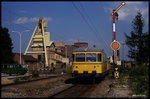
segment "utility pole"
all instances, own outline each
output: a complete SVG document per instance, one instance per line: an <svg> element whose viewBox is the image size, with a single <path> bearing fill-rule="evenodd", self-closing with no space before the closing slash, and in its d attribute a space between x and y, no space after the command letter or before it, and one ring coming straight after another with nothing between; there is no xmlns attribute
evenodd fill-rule
<svg viewBox="0 0 150 99"><path fill-rule="evenodd" d="M67 46L65 46L66 58L67 61ZM66 64L66 70L67 68L67 62Z"/></svg>
<svg viewBox="0 0 150 99"><path fill-rule="evenodd" d="M16 33L14 32L18 33L20 36L20 65L21 63L21 40L22 42L21 38L22 40L21 34L22 36L22 32L14 31L11 32ZM25 32L29 32L31 30L24 30L26 31L22 31Z"/></svg>
<svg viewBox="0 0 150 99"><path fill-rule="evenodd" d="M65 49L66 55L65 55L67 59L67 46L65 46Z"/></svg>

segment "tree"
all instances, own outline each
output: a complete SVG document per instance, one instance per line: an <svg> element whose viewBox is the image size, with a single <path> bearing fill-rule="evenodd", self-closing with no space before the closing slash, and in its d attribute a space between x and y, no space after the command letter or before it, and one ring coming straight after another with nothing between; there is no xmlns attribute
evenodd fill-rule
<svg viewBox="0 0 150 99"><path fill-rule="evenodd" d="M146 33L145 32L143 36L144 40L144 45L143 46L144 52L143 55L144 53L143 57L144 55L143 59L146 60L143 62L149 62L149 32Z"/></svg>
<svg viewBox="0 0 150 99"><path fill-rule="evenodd" d="M128 56L128 57L133 59L139 64L140 64L146 61L147 60L149 60L149 58L148 54L149 55L148 53L150 53L146 50L148 50L148 46L150 46L146 44L150 44L148 42L149 37L148 39L148 33L143 33L144 21L144 20L140 11L139 11L135 17L132 22L133 31L130 32L131 36L129 36L126 34L125 33L126 40L127 41L125 41L128 47L129 47ZM146 56L144 55L148 56L148 57L144 57Z"/></svg>
<svg viewBox="0 0 150 99"><path fill-rule="evenodd" d="M1 43L1 62L2 64L9 63L13 63L13 55L12 51L13 47L12 41L8 32L8 29L6 28L2 28L1 26L1 37L0 35Z"/></svg>

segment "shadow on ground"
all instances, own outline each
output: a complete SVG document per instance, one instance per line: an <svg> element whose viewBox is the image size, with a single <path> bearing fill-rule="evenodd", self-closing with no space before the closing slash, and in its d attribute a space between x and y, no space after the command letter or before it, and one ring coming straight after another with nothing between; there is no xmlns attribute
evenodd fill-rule
<svg viewBox="0 0 150 99"><path fill-rule="evenodd" d="M67 84L86 84L84 85L89 84L97 84L104 80L105 77L76 77L68 79L64 82Z"/></svg>

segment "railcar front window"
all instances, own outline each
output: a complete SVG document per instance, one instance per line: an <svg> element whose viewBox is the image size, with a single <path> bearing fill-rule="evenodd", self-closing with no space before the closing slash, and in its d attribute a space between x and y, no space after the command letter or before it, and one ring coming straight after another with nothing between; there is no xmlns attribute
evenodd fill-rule
<svg viewBox="0 0 150 99"><path fill-rule="evenodd" d="M76 54L76 62L85 62L85 54Z"/></svg>
<svg viewBox="0 0 150 99"><path fill-rule="evenodd" d="M93 54L89 53L91 54L86 54L86 61L89 62L96 62L96 54Z"/></svg>

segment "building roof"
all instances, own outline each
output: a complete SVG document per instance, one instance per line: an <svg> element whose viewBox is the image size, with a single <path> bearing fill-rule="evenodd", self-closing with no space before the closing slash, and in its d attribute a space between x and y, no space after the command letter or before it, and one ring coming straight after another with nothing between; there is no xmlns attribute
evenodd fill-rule
<svg viewBox="0 0 150 99"><path fill-rule="evenodd" d="M58 47L64 47L65 45L65 43L63 42L55 42L55 46Z"/></svg>
<svg viewBox="0 0 150 99"><path fill-rule="evenodd" d="M73 52L102 52L104 51L95 47L80 47L75 49L74 48Z"/></svg>
<svg viewBox="0 0 150 99"><path fill-rule="evenodd" d="M53 42L55 44L53 41L49 41L51 42L47 45L45 46L51 46Z"/></svg>
<svg viewBox="0 0 150 99"><path fill-rule="evenodd" d="M86 42L75 42L77 43L73 43L76 44L89 44Z"/></svg>
<svg viewBox="0 0 150 99"><path fill-rule="evenodd" d="M52 60L57 62L62 63L62 61L52 58L49 58Z"/></svg>
<svg viewBox="0 0 150 99"><path fill-rule="evenodd" d="M30 55L25 55L21 54L21 58L25 60L26 61L39 61L37 59ZM14 55L19 55L20 57L20 54L18 53L14 53Z"/></svg>

